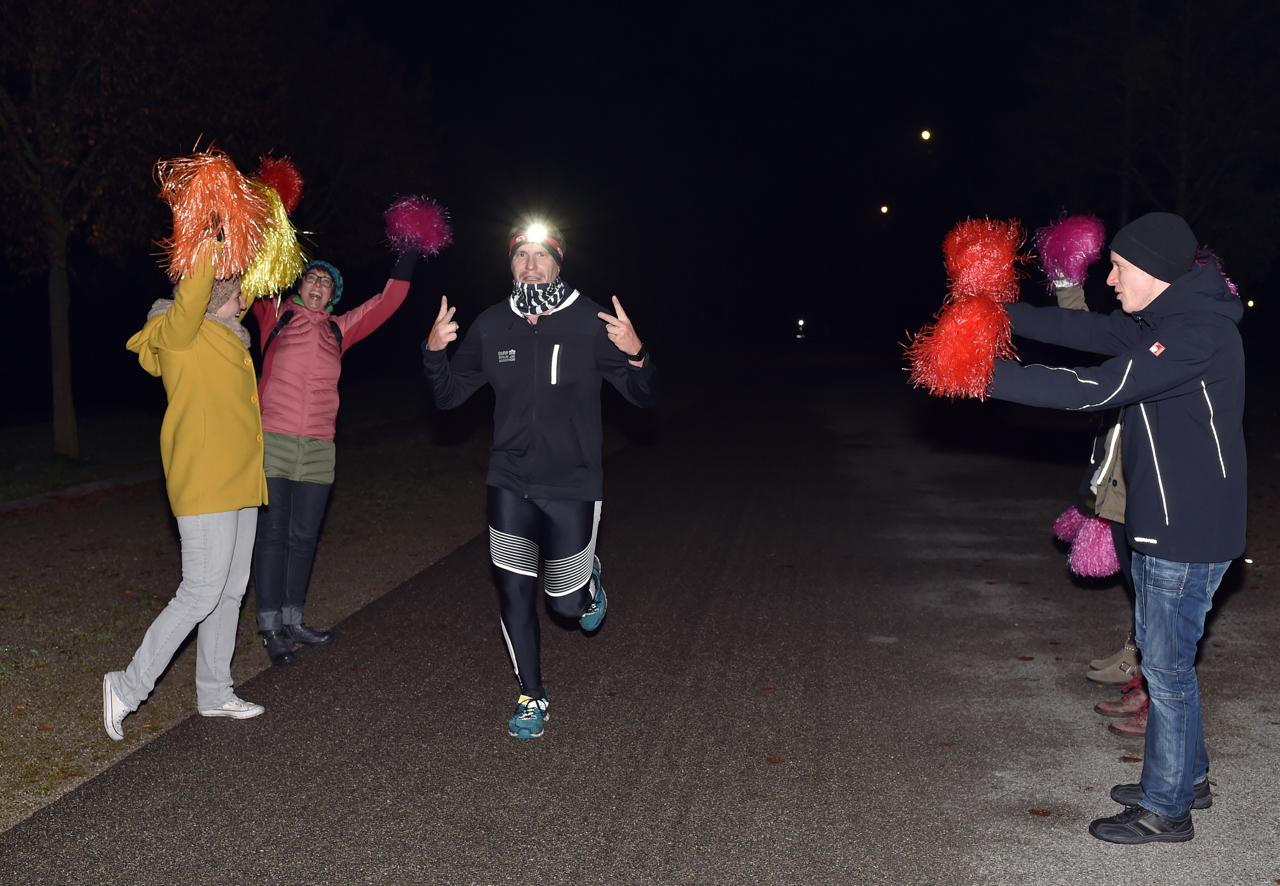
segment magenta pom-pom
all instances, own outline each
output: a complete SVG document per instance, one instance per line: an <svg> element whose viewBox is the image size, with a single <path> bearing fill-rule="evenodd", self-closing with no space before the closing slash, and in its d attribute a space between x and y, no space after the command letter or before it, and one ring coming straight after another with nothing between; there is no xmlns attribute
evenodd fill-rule
<svg viewBox="0 0 1280 886"><path fill-rule="evenodd" d="M1239 296L1238 288L1231 278L1225 274L1220 258L1210 250L1206 249L1198 249L1195 261L1195 267L1201 267L1211 262L1217 267L1230 291L1235 296Z"/></svg>
<svg viewBox="0 0 1280 886"><path fill-rule="evenodd" d="M418 196L398 197L385 214L387 239L393 251L401 254L413 250L424 256L433 256L452 242L452 234L447 211L432 199Z"/></svg>
<svg viewBox="0 0 1280 886"><path fill-rule="evenodd" d="M1053 529L1057 538L1066 543L1071 543L1075 541L1083 524L1090 518L1077 507L1073 505L1063 512L1053 524Z"/></svg>
<svg viewBox="0 0 1280 886"><path fill-rule="evenodd" d="M1082 577L1103 578L1119 572L1121 568L1116 553L1110 521L1096 517L1088 517L1080 528L1071 549L1069 563L1071 570Z"/></svg>
<svg viewBox="0 0 1280 886"><path fill-rule="evenodd" d="M1092 215L1076 215L1062 218L1035 232L1035 243L1041 266L1051 282L1061 280L1072 286L1081 285L1086 278L1088 268L1098 260L1105 242L1105 227L1102 221Z"/></svg>
<svg viewBox="0 0 1280 886"><path fill-rule="evenodd" d="M287 157L278 159L264 156L260 160L260 166L254 177L257 181L274 189L280 197L287 214L291 215L302 198L304 181L295 164Z"/></svg>

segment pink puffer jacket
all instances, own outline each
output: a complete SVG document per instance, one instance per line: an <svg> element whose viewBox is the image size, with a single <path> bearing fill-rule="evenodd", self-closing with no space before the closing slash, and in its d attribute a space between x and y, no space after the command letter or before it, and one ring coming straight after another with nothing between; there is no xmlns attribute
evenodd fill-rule
<svg viewBox="0 0 1280 886"><path fill-rule="evenodd" d="M328 441L333 441L339 401L337 386L341 371L341 356L352 346L374 331L401 306L409 289L409 281L389 279L383 292L349 312L339 315L313 311L288 300L261 299L254 302L252 309L259 326L260 342L264 344L285 311L292 311L292 315L270 346L263 358L262 376L258 386L263 432L305 436ZM336 322L343 335L340 348L329 322Z"/></svg>

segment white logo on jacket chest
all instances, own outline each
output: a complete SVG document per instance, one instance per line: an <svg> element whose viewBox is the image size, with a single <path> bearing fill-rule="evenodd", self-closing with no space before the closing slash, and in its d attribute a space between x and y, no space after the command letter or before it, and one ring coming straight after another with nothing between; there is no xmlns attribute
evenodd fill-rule
<svg viewBox="0 0 1280 886"><path fill-rule="evenodd" d="M497 353L497 358L499 363L515 362L516 358L516 350L514 348L507 350L499 350Z"/></svg>
<svg viewBox="0 0 1280 886"><path fill-rule="evenodd" d="M1148 350L1155 356L1160 356L1167 348L1157 341Z"/></svg>

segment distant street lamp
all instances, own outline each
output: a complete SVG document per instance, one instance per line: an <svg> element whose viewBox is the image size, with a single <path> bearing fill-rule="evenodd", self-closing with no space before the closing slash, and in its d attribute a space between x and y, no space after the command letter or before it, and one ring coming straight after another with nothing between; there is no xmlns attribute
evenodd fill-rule
<svg viewBox="0 0 1280 886"><path fill-rule="evenodd" d="M883 214L887 214L888 210L888 209L887 205L882 205L880 208L880 212Z"/></svg>
<svg viewBox="0 0 1280 886"><path fill-rule="evenodd" d="M922 140L928 141L931 137L931 133L928 129L921 131L921 136Z"/></svg>
<svg viewBox="0 0 1280 886"><path fill-rule="evenodd" d="M805 336L804 328L805 322L803 319L799 319L798 322L797 339L803 339Z"/></svg>

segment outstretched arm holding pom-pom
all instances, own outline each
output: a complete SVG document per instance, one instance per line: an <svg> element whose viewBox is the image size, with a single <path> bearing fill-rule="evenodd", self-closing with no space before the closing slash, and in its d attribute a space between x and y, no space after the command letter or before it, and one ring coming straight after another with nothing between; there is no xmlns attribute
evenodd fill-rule
<svg viewBox="0 0 1280 886"><path fill-rule="evenodd" d="M332 632L313 630L302 621L302 603L297 596L297 563L310 563L329 488L333 481L334 433L338 400L337 387L344 353L383 324L404 303L418 256L436 254L450 239L445 211L431 201L414 198L399 200L387 213L387 235L399 256L383 291L347 313L333 313L343 293L343 278L337 267L326 261L308 262L294 295L282 304L283 310L262 324L263 364L260 398L266 441L266 466L271 495L294 502L289 511L264 512L255 552L259 628L273 664L284 665L293 661L292 644L322 645L332 640ZM268 170L264 162L264 175L274 176L287 193L300 190L300 179L282 175L279 167ZM289 539L312 539L304 551ZM284 204L285 192L276 199Z"/></svg>
<svg viewBox="0 0 1280 886"><path fill-rule="evenodd" d="M911 365L910 382L936 396L984 398L991 383L994 360L1013 358L1010 321L1002 303L1015 301L1018 295L1018 263L1026 259L1019 251L1024 239L1020 223L969 219L958 224L946 237L943 246L950 291L934 323L921 328L905 351Z"/></svg>

